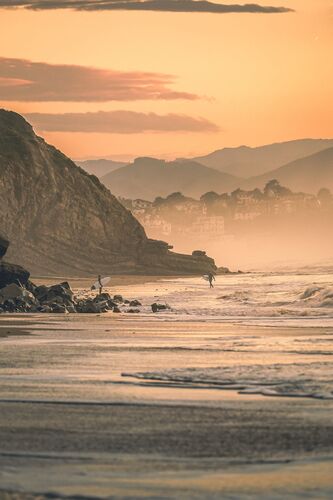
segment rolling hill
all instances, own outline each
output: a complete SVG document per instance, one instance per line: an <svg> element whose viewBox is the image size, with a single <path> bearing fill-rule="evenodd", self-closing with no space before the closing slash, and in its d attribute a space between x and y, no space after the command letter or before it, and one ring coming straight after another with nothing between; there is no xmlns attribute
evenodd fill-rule
<svg viewBox="0 0 333 500"><path fill-rule="evenodd" d="M227 148L221 149L204 156L194 158L192 159L208 167L233 175L246 178L261 175L269 171L301 158L308 156L333 146L333 139L304 139L278 143L251 148L252 147L242 146L234 148Z"/></svg>
<svg viewBox="0 0 333 500"><path fill-rule="evenodd" d="M277 169L271 171L260 176L253 177L243 182L241 187L247 189L252 189L257 187L262 188L270 179L276 179L285 186L295 191L301 191L311 193L317 193L320 188L324 187L333 190L333 147L332 147L314 154L289 163Z"/></svg>
<svg viewBox="0 0 333 500"><path fill-rule="evenodd" d="M166 196L173 192L180 191L186 196L199 197L205 192L213 190L219 192L223 192L232 190L238 187L241 181L236 177L204 166L194 161L179 161L169 162L152 158L137 158L133 163L112 172L101 178L101 180L115 195L133 199L140 198L148 200L152 200L159 196Z"/></svg>

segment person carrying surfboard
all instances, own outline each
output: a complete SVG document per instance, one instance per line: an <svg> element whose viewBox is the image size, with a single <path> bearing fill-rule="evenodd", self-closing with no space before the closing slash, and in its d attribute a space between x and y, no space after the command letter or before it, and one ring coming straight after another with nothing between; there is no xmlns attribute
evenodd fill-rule
<svg viewBox="0 0 333 500"><path fill-rule="evenodd" d="M108 284L111 278L109 277L103 277L102 279L101 275L98 275L97 281L91 286L91 290L99 290L99 294L101 294L104 286Z"/></svg>
<svg viewBox="0 0 333 500"><path fill-rule="evenodd" d="M98 275L99 292L100 296L102 293L102 291L103 287L101 275Z"/></svg>
<svg viewBox="0 0 333 500"><path fill-rule="evenodd" d="M210 288L213 288L214 287L213 282L213 281L217 280L216 279L213 273L211 272L209 272L207 276L208 276L208 280L210 285Z"/></svg>

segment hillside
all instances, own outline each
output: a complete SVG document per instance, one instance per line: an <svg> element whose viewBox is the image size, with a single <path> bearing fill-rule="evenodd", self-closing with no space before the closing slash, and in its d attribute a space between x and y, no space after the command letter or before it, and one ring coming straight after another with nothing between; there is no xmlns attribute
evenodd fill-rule
<svg viewBox="0 0 333 500"><path fill-rule="evenodd" d="M155 273L164 274L204 272L214 267L214 262L206 257L183 256L170 252L166 244L148 239L142 226L95 177L89 175L58 150L48 144L34 133L30 124L26 122L21 115L0 109L0 231L11 243L8 253L8 259L25 266L34 274L61 274L69 276L105 273Z"/></svg>
<svg viewBox="0 0 333 500"><path fill-rule="evenodd" d="M199 197L205 192L213 190L220 192L232 190L239 185L240 181L236 177L216 171L193 161L181 161L167 162L152 158L138 158L133 163L112 172L101 178L101 181L116 195L121 197L134 199L139 198L150 200L154 199L158 196L166 196L173 192L180 191L186 196Z"/></svg>
<svg viewBox="0 0 333 500"><path fill-rule="evenodd" d="M276 179L282 184L293 190L313 193L317 193L320 188L325 187L333 190L333 146L320 152L289 163L277 169L271 171L261 176L254 177L246 181L242 184L242 188L251 189L257 187L262 188L270 179Z"/></svg>
<svg viewBox="0 0 333 500"><path fill-rule="evenodd" d="M247 178L260 175L296 160L313 154L333 146L333 139L304 139L272 144L253 148L245 146L221 149L205 156L194 158L194 160L206 166L237 176Z"/></svg>
<svg viewBox="0 0 333 500"><path fill-rule="evenodd" d="M113 161L114 160L100 159L94 159L96 160L75 161L75 164L81 167L87 172L100 178L109 173L117 169L126 165L126 163Z"/></svg>

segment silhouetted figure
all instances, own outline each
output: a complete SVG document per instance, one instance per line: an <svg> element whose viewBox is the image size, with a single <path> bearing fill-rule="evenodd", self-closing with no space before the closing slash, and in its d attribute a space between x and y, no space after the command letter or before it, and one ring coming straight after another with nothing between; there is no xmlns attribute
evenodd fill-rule
<svg viewBox="0 0 333 500"><path fill-rule="evenodd" d="M101 275L98 275L99 290L99 294L102 294L103 285L101 281Z"/></svg>
<svg viewBox="0 0 333 500"><path fill-rule="evenodd" d="M214 281L216 280L214 274L210 272L209 274L208 272L208 279L210 286L210 288L213 288L214 287L213 282Z"/></svg>

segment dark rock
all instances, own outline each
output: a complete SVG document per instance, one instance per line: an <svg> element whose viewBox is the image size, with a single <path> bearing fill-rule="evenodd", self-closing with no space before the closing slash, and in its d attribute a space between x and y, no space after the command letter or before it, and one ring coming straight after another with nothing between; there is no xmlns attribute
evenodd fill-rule
<svg viewBox="0 0 333 500"><path fill-rule="evenodd" d="M118 306L118 303L114 301L108 293L104 293L97 295L93 300L93 302L98 304L99 303L103 302L105 303L106 301L109 310L113 309L113 308Z"/></svg>
<svg viewBox="0 0 333 500"><path fill-rule="evenodd" d="M67 310L65 306L61 304L56 303L52 303L48 306L51 308L52 313L67 313Z"/></svg>
<svg viewBox="0 0 333 500"><path fill-rule="evenodd" d="M103 313L109 311L110 309L108 305L108 301L106 300L98 302L95 302L94 299L89 298L89 299L79 301L76 305L76 311L80 313Z"/></svg>
<svg viewBox="0 0 333 500"><path fill-rule="evenodd" d="M230 272L229 268L225 267L222 267L222 266L217 269L217 274L231 274L231 270Z"/></svg>
<svg viewBox="0 0 333 500"><path fill-rule="evenodd" d="M27 290L35 295L35 290L37 287L34 283L29 280L28 280L25 285L25 287Z"/></svg>
<svg viewBox="0 0 333 500"><path fill-rule="evenodd" d="M21 285L25 285L30 277L30 273L22 267L18 265L7 263L9 262L0 261L0 288L2 288L9 284L14 283Z"/></svg>
<svg viewBox="0 0 333 500"><path fill-rule="evenodd" d="M135 307L142 306L141 302L135 299L135 300L130 301L129 304L130 307Z"/></svg>
<svg viewBox="0 0 333 500"><path fill-rule="evenodd" d="M30 312L35 306L37 302L34 296L24 288L13 283L8 285L0 290L0 301L1 307L3 311L12 312Z"/></svg>
<svg viewBox="0 0 333 500"><path fill-rule="evenodd" d="M112 298L110 294L105 292L98 295L93 299L95 301L93 302L107 301L112 300Z"/></svg>
<svg viewBox="0 0 333 500"><path fill-rule="evenodd" d="M44 285L40 285L40 286L35 287L34 292L35 297L39 300L42 301L44 297L48 296L47 295L48 289L48 287Z"/></svg>
<svg viewBox="0 0 333 500"><path fill-rule="evenodd" d="M20 286L14 283L12 283L0 289L0 298L2 297L3 301L7 300L8 299L14 299L25 296L24 295L24 291L26 291Z"/></svg>
<svg viewBox="0 0 333 500"><path fill-rule="evenodd" d="M11 299L8 299L10 300L6 300L2 305L2 308L7 312L16 312L16 308L15 301Z"/></svg>
<svg viewBox="0 0 333 500"><path fill-rule="evenodd" d="M64 282L48 287L43 285L35 288L34 293L36 298L42 303L48 303L52 302L60 304L70 305L73 301L73 293L68 282Z"/></svg>
<svg viewBox="0 0 333 500"><path fill-rule="evenodd" d="M121 313L121 309L120 311L119 306L118 308L117 306L113 308L113 312L116 313Z"/></svg>
<svg viewBox="0 0 333 500"><path fill-rule="evenodd" d="M149 249L149 253L142 252L140 255L140 259L145 268L145 274L153 274L168 275L205 274L209 272L216 272L216 266L214 260L205 255L185 255L170 251L169 249L158 252L157 248L156 251L152 251L153 244L150 242Z"/></svg>
<svg viewBox="0 0 333 500"><path fill-rule="evenodd" d="M156 313L157 312L162 310L166 310L169 309L169 306L165 304L153 303L151 306L152 312Z"/></svg>
<svg viewBox="0 0 333 500"><path fill-rule="evenodd" d="M0 259L5 255L9 245L9 241L2 235L0 233Z"/></svg>
<svg viewBox="0 0 333 500"><path fill-rule="evenodd" d="M50 313L52 312L52 308L48 305L40 305L36 307L36 311L33 312Z"/></svg>
<svg viewBox="0 0 333 500"><path fill-rule="evenodd" d="M138 309L129 309L125 312L130 313L140 313L140 310Z"/></svg>
<svg viewBox="0 0 333 500"><path fill-rule="evenodd" d="M113 298L114 301L119 303L123 303L124 301L122 296L120 295L115 295Z"/></svg>
<svg viewBox="0 0 333 500"><path fill-rule="evenodd" d="M192 256L197 257L204 257L206 256L206 252L201 250L196 250L192 252Z"/></svg>
<svg viewBox="0 0 333 500"><path fill-rule="evenodd" d="M66 308L68 313L76 313L76 309L74 305L67 305Z"/></svg>

